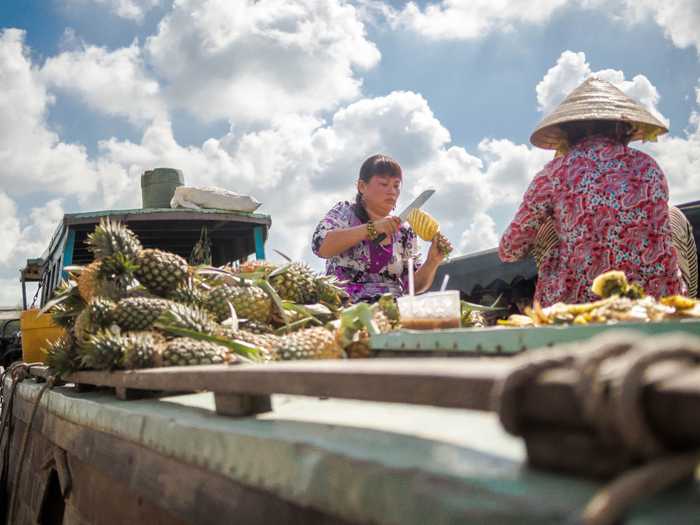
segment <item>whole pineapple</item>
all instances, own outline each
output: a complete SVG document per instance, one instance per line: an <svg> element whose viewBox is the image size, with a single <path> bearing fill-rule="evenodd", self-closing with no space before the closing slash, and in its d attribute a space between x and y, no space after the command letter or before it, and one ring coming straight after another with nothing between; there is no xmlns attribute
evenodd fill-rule
<svg viewBox="0 0 700 525"><path fill-rule="evenodd" d="M327 276L317 276L315 279L315 284L319 301L335 308L340 308L349 301L349 296L345 290L340 286L336 276Z"/></svg>
<svg viewBox="0 0 700 525"><path fill-rule="evenodd" d="M116 305L112 313L112 320L123 330L130 331L149 329L167 308L171 307L172 303L164 299L156 298L134 297L120 300Z"/></svg>
<svg viewBox="0 0 700 525"><path fill-rule="evenodd" d="M335 336L332 332L322 327L315 327L301 330L279 338L275 351L277 359L284 360L315 359L330 359L343 357L343 351L337 343Z"/></svg>
<svg viewBox="0 0 700 525"><path fill-rule="evenodd" d="M232 340L236 340L251 344L260 350L263 354L263 360L268 361L275 360L277 349L280 343L280 337L272 334L259 334L243 329L236 330L228 328L224 328L219 331L217 335Z"/></svg>
<svg viewBox="0 0 700 525"><path fill-rule="evenodd" d="M101 331L89 337L79 348L79 352L81 363L81 367L96 370L113 370L122 366L124 351L124 337L109 331Z"/></svg>
<svg viewBox="0 0 700 525"><path fill-rule="evenodd" d="M139 282L150 291L158 295L166 295L176 289L180 284L184 282L188 274L189 267L185 259L175 254L155 249L144 249L135 257L136 268L134 273Z"/></svg>
<svg viewBox="0 0 700 525"><path fill-rule="evenodd" d="M100 220L100 223L88 237L87 242L89 250L94 254L96 260L102 262L102 271L106 274L115 274L120 275L130 272L133 268L133 261L142 249L140 241L130 229L118 221L112 221L108 218Z"/></svg>
<svg viewBox="0 0 700 525"><path fill-rule="evenodd" d="M209 294L207 302L207 307L216 317L220 321L229 318L231 314L229 304L233 307L238 317L265 324L269 322L272 311L272 301L268 294L260 287L252 285L239 286L233 285L222 285L213 289Z"/></svg>
<svg viewBox="0 0 700 525"><path fill-rule="evenodd" d="M73 327L76 318L85 307L85 302L80 294L77 286L71 281L62 281L57 288L53 300L58 301L49 310L52 319L56 325L69 329Z"/></svg>
<svg viewBox="0 0 700 525"><path fill-rule="evenodd" d="M204 287L203 283L199 282L192 277L190 277L181 283L171 292L167 296L167 298L173 301L195 307L204 307L208 297L208 292Z"/></svg>
<svg viewBox="0 0 700 525"><path fill-rule="evenodd" d="M116 307L116 303L108 298L100 297L95 297L87 304L86 309L90 318L91 323L95 326L101 328L106 328L114 322L114 311Z"/></svg>
<svg viewBox="0 0 700 525"><path fill-rule="evenodd" d="M176 303L169 303L168 308L163 311L159 319L159 326L166 331L172 331L172 328L189 330L204 334L210 335L216 333L220 328L210 313L203 309L182 304Z"/></svg>
<svg viewBox="0 0 700 525"><path fill-rule="evenodd" d="M283 300L288 300L298 304L313 304L319 302L319 295L316 282L317 276L308 266L302 263L295 262L284 266L270 274L269 281L272 286Z"/></svg>
<svg viewBox="0 0 700 525"><path fill-rule="evenodd" d="M147 368L157 366L160 362L160 348L165 342L164 337L157 333L153 332L131 332L124 335L122 344L123 352L122 367L128 369Z"/></svg>
<svg viewBox="0 0 700 525"><path fill-rule="evenodd" d="M75 319L73 330L77 344L80 345L89 339L92 335L98 331L99 327L94 324L92 320L91 313L89 308L84 308Z"/></svg>
<svg viewBox="0 0 700 525"><path fill-rule="evenodd" d="M96 297L106 297L113 300L117 300L126 294L127 283L125 279L117 278L104 270L103 261L95 261L82 268L77 278L77 286L81 296L86 303Z"/></svg>
<svg viewBox="0 0 700 525"><path fill-rule="evenodd" d="M163 345L160 354L160 366L181 366L215 364L222 364L238 359L237 356L230 354L227 348L210 342L200 341L189 338L181 337L172 340Z"/></svg>
<svg viewBox="0 0 700 525"><path fill-rule="evenodd" d="M47 353L45 360L45 364L59 376L70 374L80 368L80 359L74 339L71 333L68 331L55 340L48 344Z"/></svg>

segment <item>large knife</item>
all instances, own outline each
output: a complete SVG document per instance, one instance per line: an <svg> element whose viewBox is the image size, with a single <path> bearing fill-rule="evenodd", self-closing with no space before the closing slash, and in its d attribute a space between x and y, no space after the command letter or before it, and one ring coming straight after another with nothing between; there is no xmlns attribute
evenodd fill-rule
<svg viewBox="0 0 700 525"><path fill-rule="evenodd" d="M426 189L408 205L398 216L403 224L408 218L408 216L412 210L417 208L421 208L430 197L435 193L435 189ZM382 233L375 238L374 242L378 244L386 238L386 234Z"/></svg>

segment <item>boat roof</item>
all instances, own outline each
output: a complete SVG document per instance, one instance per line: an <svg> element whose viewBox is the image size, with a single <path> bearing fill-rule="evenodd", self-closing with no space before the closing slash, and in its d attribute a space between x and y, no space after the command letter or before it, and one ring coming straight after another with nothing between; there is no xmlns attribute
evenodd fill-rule
<svg viewBox="0 0 700 525"><path fill-rule="evenodd" d="M234 238L242 229L247 229L257 226L263 226L266 233L272 222L269 215L260 213L214 209L158 208L139 208L141 209L107 210L65 214L53 235L48 247L42 256L45 261L60 246L67 230L72 229L82 232L89 232L104 217L130 224L139 223L149 225L146 230L160 238L164 236L176 239L186 234L190 237L195 229L197 237L202 225L211 225L210 234L214 229L221 236ZM76 243L75 264L81 264L92 259L83 243ZM144 244L148 243L149 233L139 231L139 237L147 236ZM162 225L162 221L168 221L167 228Z"/></svg>
<svg viewBox="0 0 700 525"><path fill-rule="evenodd" d="M432 289L437 289L446 273L450 274L450 282L453 287L457 287L467 296L471 295L477 287L492 289L499 293L505 287L514 286L517 282L531 280L537 278L537 268L533 257L527 257L519 261L508 263L502 262L498 255L498 249L494 247L489 249L475 252L451 258L449 262L442 264L439 268ZM700 238L700 200L676 205L686 216L693 228L695 239Z"/></svg>

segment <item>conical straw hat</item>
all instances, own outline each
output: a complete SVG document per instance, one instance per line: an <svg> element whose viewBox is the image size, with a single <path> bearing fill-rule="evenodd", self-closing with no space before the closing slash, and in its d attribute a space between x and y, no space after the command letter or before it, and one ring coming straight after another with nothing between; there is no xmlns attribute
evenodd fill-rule
<svg viewBox="0 0 700 525"><path fill-rule="evenodd" d="M558 125L566 122L596 120L607 120L629 122L633 127L633 132L631 140L655 140L657 136L667 132L668 128L640 104L625 94L609 82L591 77L571 92L561 104L551 113L543 119L532 134L530 140L533 145L546 149L561 149L567 147L566 138Z"/></svg>

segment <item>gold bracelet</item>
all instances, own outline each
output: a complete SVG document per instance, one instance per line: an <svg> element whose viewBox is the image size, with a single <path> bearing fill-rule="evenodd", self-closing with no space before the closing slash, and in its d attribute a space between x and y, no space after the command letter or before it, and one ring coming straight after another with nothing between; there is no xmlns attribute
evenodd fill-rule
<svg viewBox="0 0 700 525"><path fill-rule="evenodd" d="M371 220L367 222L367 235L369 240L372 241L378 237L378 233L373 223Z"/></svg>

